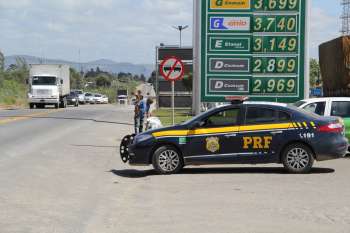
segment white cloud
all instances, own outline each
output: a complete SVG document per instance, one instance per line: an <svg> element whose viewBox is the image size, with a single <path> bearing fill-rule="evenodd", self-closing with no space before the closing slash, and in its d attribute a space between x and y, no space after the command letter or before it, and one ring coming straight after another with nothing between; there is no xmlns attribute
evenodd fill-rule
<svg viewBox="0 0 350 233"><path fill-rule="evenodd" d="M318 46L322 43L340 36L340 22L339 17L335 17L327 12L327 11L323 9L318 7L314 7L311 12L310 29L310 42L311 56L317 58L318 58Z"/></svg>
<svg viewBox="0 0 350 233"><path fill-rule="evenodd" d="M0 40L0 45L7 55L18 54L41 55L38 51L42 51L46 56L72 60L77 60L77 52L80 48L83 60L94 60L100 58L109 58L118 61L124 61L142 63L153 63L155 46L161 43L176 45L179 40L178 32L170 26L177 25L191 25L183 34L185 45L192 45L192 0L64 0L0 0L0 26L2 33ZM310 21L311 25L311 56L318 57L318 44L339 36L340 21L337 13L331 12L319 2L314 1L317 7L313 7Z"/></svg>
<svg viewBox="0 0 350 233"><path fill-rule="evenodd" d="M0 9L6 9L21 8L29 6L32 2L31 0L0 0Z"/></svg>

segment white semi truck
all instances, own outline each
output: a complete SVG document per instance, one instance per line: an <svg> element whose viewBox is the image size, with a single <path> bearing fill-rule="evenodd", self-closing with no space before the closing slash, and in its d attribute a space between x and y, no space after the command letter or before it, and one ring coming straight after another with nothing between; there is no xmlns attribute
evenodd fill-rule
<svg viewBox="0 0 350 233"><path fill-rule="evenodd" d="M53 105L57 108L66 108L67 104L67 97L70 93L70 67L67 65L30 65L30 75L29 80L30 90L28 94L29 106L31 109L35 107L40 108L45 107L45 105Z"/></svg>

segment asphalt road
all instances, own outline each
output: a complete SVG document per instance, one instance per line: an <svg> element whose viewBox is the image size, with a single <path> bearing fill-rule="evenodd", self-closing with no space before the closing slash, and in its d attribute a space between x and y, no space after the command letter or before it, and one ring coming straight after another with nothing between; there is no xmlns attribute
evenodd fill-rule
<svg viewBox="0 0 350 233"><path fill-rule="evenodd" d="M187 168L181 174L169 176L159 176L149 167L130 167L121 163L119 158L118 147L121 137L132 131L132 109L106 105L100 106L85 106L63 110L16 110L10 111L0 110L0 233L7 233L128 233L199 232L232 233L339 232L350 233L350 159L346 159L317 163L311 174L305 175L288 175L278 166L235 166Z"/></svg>

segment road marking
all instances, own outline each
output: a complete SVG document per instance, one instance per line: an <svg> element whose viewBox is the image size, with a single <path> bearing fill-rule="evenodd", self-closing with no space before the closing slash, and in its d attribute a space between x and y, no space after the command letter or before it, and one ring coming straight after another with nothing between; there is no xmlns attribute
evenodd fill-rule
<svg viewBox="0 0 350 233"><path fill-rule="evenodd" d="M32 114L20 116L12 117L7 118L0 120L0 125L3 125L9 123L18 121L25 120L35 117L46 116L52 113L60 112L64 110L62 109L58 109L60 110L51 110L47 112L34 113Z"/></svg>

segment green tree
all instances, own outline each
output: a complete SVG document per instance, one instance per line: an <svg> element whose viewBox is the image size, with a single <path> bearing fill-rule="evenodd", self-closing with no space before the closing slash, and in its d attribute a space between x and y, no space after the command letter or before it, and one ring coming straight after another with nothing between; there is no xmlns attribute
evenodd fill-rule
<svg viewBox="0 0 350 233"><path fill-rule="evenodd" d="M70 81L71 89L82 89L84 85L83 79L81 74L74 69L72 68L70 68Z"/></svg>
<svg viewBox="0 0 350 233"><path fill-rule="evenodd" d="M144 74L141 74L140 77L140 81L145 82L146 82L146 78Z"/></svg>
<svg viewBox="0 0 350 233"><path fill-rule="evenodd" d="M311 59L310 62L310 86L312 87L316 86L317 81L319 81L321 75L319 63L316 59Z"/></svg>
<svg viewBox="0 0 350 233"><path fill-rule="evenodd" d="M26 81L29 76L29 70L27 65L24 59L16 58L16 65L13 65L12 69L5 70L0 72L0 104L11 105L26 105L26 100L27 90Z"/></svg>
<svg viewBox="0 0 350 233"><path fill-rule="evenodd" d="M156 71L153 71L151 74L151 75L148 80L148 84L149 83L153 84L154 88L156 85Z"/></svg>
<svg viewBox="0 0 350 233"><path fill-rule="evenodd" d="M183 84L188 91L191 92L193 88L193 74L191 73L187 73L189 74L185 75L184 79L182 79Z"/></svg>
<svg viewBox="0 0 350 233"><path fill-rule="evenodd" d="M99 76L96 80L96 86L99 87L110 87L111 85L111 80L107 77L104 75Z"/></svg>

